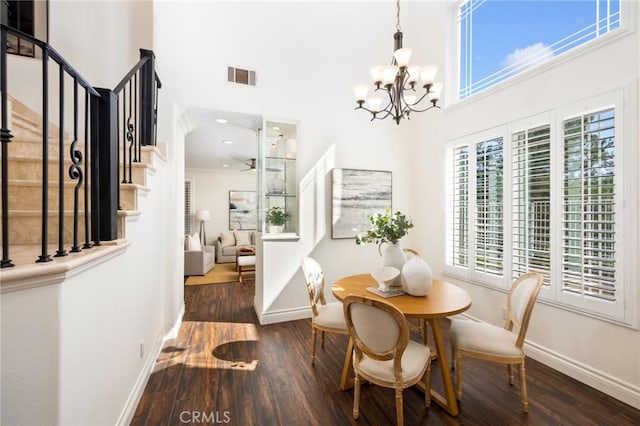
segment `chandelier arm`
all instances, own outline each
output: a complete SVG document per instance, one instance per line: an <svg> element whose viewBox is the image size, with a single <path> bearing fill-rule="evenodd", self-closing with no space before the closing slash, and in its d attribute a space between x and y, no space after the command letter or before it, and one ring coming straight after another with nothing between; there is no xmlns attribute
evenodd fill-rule
<svg viewBox="0 0 640 426"><path fill-rule="evenodd" d="M428 94L428 92L423 94L421 97L411 104L408 103L404 98L404 91L403 94L402 99L406 107L406 108L412 111L417 112L421 112L416 109L412 107L414 107L419 105Z"/></svg>
<svg viewBox="0 0 640 426"><path fill-rule="evenodd" d="M408 108L413 112L424 112L434 108L441 109L441 107L431 101L432 103L433 104L424 109L419 110L419 109Z"/></svg>

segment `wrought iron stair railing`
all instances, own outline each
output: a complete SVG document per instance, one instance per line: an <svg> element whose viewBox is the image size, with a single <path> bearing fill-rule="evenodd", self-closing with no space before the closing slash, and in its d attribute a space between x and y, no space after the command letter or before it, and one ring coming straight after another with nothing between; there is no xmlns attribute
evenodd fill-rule
<svg viewBox="0 0 640 426"><path fill-rule="evenodd" d="M117 239L117 215L121 183L131 183L133 163L141 161L141 146L156 145L157 131L157 98L161 83L155 71L155 58L152 51L141 49L141 59L125 76L114 90L94 88L49 44L2 24L0 30L0 133L1 157L2 268L15 266L10 257L10 218L13 213L9 193L11 182L9 178L10 161L8 148L14 136L11 132L8 99L10 94L7 43L7 35L12 34L32 42L38 51L35 57L41 64L41 86L42 94L41 127L42 153L41 175L42 197L39 209L41 217L40 247L36 262L48 262L53 260L50 253L49 240L54 238L57 249L53 257L61 257L93 247L101 242ZM65 241L65 185L73 185L72 206L72 241ZM56 179L50 179L49 166L56 161L58 169ZM50 159L51 144L57 144L57 160ZM12 83L19 79L19 84L38 84L31 81L22 81L20 76L12 76ZM49 232L49 225L57 226L57 237L52 238ZM57 135L50 133L51 121L57 122ZM49 213L49 202L57 203L57 212ZM57 100L58 110L50 111L51 99ZM57 68L58 76L50 75L51 64ZM57 187L57 194L52 197L49 190ZM70 115L70 124L65 120ZM64 247L70 243L69 251Z"/></svg>

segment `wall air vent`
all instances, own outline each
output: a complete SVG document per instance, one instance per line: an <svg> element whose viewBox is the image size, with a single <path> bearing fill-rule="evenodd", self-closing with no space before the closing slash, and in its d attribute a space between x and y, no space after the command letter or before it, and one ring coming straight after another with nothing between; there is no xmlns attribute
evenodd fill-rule
<svg viewBox="0 0 640 426"><path fill-rule="evenodd" d="M228 69L228 81L240 84L254 86L256 85L256 72L252 70L245 69L228 66L227 71Z"/></svg>

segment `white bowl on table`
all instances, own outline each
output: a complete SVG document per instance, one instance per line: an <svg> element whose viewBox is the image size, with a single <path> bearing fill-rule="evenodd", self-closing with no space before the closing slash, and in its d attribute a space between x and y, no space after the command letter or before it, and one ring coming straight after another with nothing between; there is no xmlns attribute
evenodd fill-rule
<svg viewBox="0 0 640 426"><path fill-rule="evenodd" d="M371 276L375 279L378 284L378 289L384 292L389 291L392 284L393 284L394 280L401 273L397 268L389 266L382 266L378 268L371 272Z"/></svg>

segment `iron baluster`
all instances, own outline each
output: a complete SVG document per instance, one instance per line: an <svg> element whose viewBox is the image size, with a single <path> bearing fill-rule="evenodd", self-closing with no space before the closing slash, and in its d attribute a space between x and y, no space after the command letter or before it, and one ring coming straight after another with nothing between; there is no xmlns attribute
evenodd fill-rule
<svg viewBox="0 0 640 426"><path fill-rule="evenodd" d="M78 228L79 216L78 212L79 190L83 183L82 161L83 157L81 151L77 150L76 147L78 141L78 86L77 79L74 78L74 100L73 98L74 105L73 110L74 115L73 119L74 133L74 138L70 147L70 155L72 163L69 167L69 177L73 180L77 180L74 190L73 224L73 245L70 251L75 253L81 251L81 249L78 245Z"/></svg>
<svg viewBox="0 0 640 426"><path fill-rule="evenodd" d="M43 103L42 114L42 121L43 125L42 134L42 208L42 224L41 247L41 254L36 262L48 262L52 260L47 251L48 235L48 126L48 51L43 48L42 69Z"/></svg>
<svg viewBox="0 0 640 426"><path fill-rule="evenodd" d="M64 245L64 192L65 188L64 175L64 68L61 63L59 66L59 146L58 160L59 158L58 177L59 184L58 193L58 248L55 257L62 257L67 255Z"/></svg>
<svg viewBox="0 0 640 426"><path fill-rule="evenodd" d="M7 95L7 36L5 30L0 33L0 105L2 112L0 127L0 140L2 156L2 169L1 173L2 177L2 247L2 257L1 266L2 268L15 266L9 257L9 225L8 202L8 144L13 136L12 136L8 126Z"/></svg>
<svg viewBox="0 0 640 426"><path fill-rule="evenodd" d="M125 174L128 170L129 176L127 183L132 183L132 159L134 139L133 136L133 131L134 127L131 122L131 116L133 107L132 102L132 84L130 81L129 86L129 105L128 114L126 122L126 139L125 146L128 141L129 147L128 145L129 157L128 164L126 165Z"/></svg>
<svg viewBox="0 0 640 426"><path fill-rule="evenodd" d="M87 179L89 179L91 175L91 169L90 171L91 161L90 162L91 155L89 137L89 107L90 109L89 94L85 88L85 101L84 134L85 158L88 160L85 167ZM90 240L90 230L91 222L89 216L89 184L84 184L84 217L85 241L82 247L84 249L89 249L93 247L93 245Z"/></svg>

